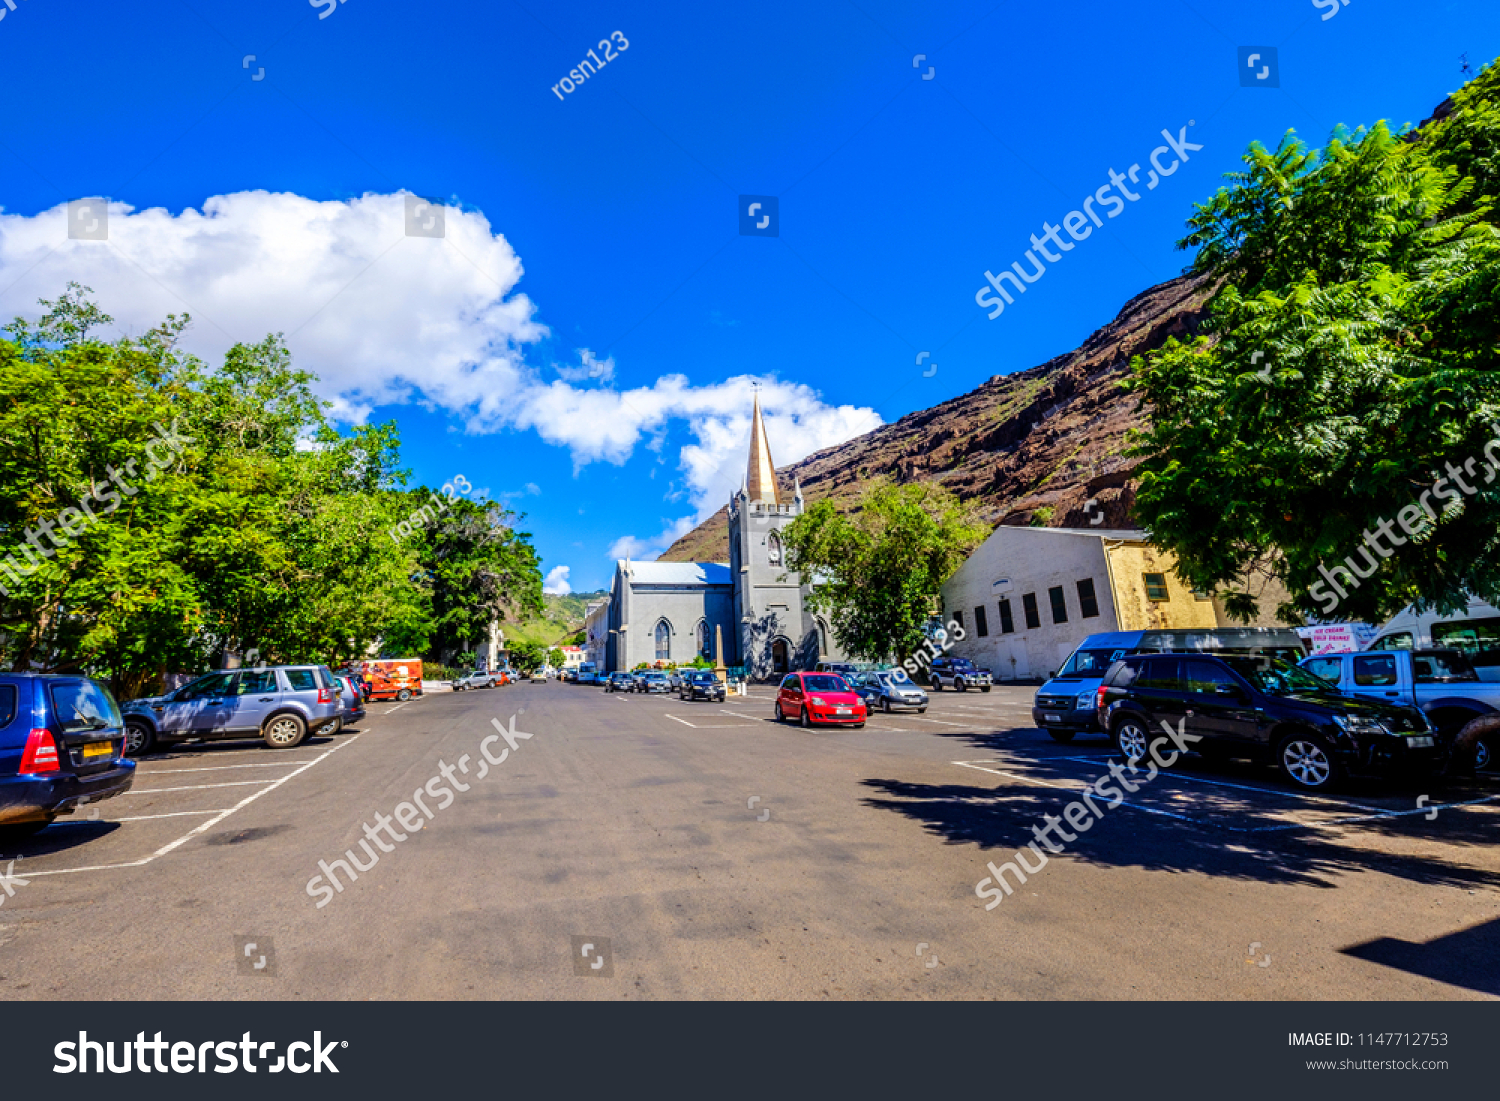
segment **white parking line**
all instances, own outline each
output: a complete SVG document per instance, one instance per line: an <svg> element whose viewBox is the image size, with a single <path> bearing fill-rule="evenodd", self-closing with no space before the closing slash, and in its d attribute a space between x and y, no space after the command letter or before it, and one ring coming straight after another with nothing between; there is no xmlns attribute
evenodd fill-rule
<svg viewBox="0 0 1500 1101"><path fill-rule="evenodd" d="M206 831L282 784L324 760L340 749L356 741L360 735L356 735L333 746L320 756L258 791L249 795L234 806L223 811L213 818L140 860L111 864L39 871L26 871L27 878L144 866L159 857L166 855L196 836Z"/></svg>
<svg viewBox="0 0 1500 1101"><path fill-rule="evenodd" d="M150 820L184 816L191 816L223 813L222 809L217 810L210 810L174 812L163 814L125 817L108 819L108 821L119 822L124 822Z"/></svg>
<svg viewBox="0 0 1500 1101"><path fill-rule="evenodd" d="M159 776L181 773L189 773L236 769L278 767L284 767L289 764L300 763L296 760L282 760L253 764L211 766L199 768L151 770L140 775Z"/></svg>
<svg viewBox="0 0 1500 1101"><path fill-rule="evenodd" d="M1294 790L1284 790L1245 785L1210 779L1192 775L1173 770L1170 774L1171 778L1233 789L1291 798L1330 803L1342 807L1349 807L1374 813L1383 813L1383 808L1356 803L1348 800L1330 798ZM1099 759L1067 756L1061 756L1053 759L1084 761Z"/></svg>
<svg viewBox="0 0 1500 1101"><path fill-rule="evenodd" d="M722 714L728 714L737 717L758 721L770 721L761 716L748 715L730 711L726 709L720 709Z"/></svg>
<svg viewBox="0 0 1500 1101"><path fill-rule="evenodd" d="M669 713L667 717L679 722L690 727L697 728L697 724L692 723L678 717Z"/></svg>
<svg viewBox="0 0 1500 1101"><path fill-rule="evenodd" d="M235 786L255 786L276 782L271 779L264 779L259 781L242 781L213 784L182 786L157 789L134 789L121 793L121 797L149 794L195 790L202 790Z"/></svg>

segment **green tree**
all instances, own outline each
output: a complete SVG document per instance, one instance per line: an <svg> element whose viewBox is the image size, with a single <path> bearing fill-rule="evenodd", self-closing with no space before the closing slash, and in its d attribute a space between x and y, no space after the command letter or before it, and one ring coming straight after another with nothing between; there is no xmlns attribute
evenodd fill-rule
<svg viewBox="0 0 1500 1101"><path fill-rule="evenodd" d="M936 611L941 585L990 532L948 490L933 483L892 484L879 480L864 493L853 515L843 515L827 500L813 504L783 531L788 571L799 572L812 583L811 607L828 615L838 644L850 655L875 662L893 655L904 659L925 642L925 628Z"/></svg>
<svg viewBox="0 0 1500 1101"><path fill-rule="evenodd" d="M544 648L539 644L530 642L520 641L511 644L509 648L510 659L512 666L524 675L528 675L542 666L545 654Z"/></svg>
<svg viewBox="0 0 1500 1101"><path fill-rule="evenodd" d="M1247 571L1262 567L1282 577L1293 598L1285 614L1308 613L1379 621L1411 601L1453 610L1471 593L1500 599L1500 486L1486 446L1500 434L1500 239L1494 215L1495 150L1500 144L1500 68L1492 67L1457 96L1454 115L1417 135L1397 137L1383 123L1355 134L1339 131L1322 151L1309 150L1289 134L1274 153L1254 144L1228 186L1197 209L1181 247L1198 248L1195 267L1221 277L1203 337L1133 361L1127 388L1138 396L1150 424L1133 442L1142 463L1135 515L1178 560L1178 573L1196 588L1221 590L1232 612L1248 618L1254 602L1237 584Z"/></svg>
<svg viewBox="0 0 1500 1101"><path fill-rule="evenodd" d="M546 664L554 669L562 669L566 662L566 657L562 650L557 648L550 648L546 654Z"/></svg>

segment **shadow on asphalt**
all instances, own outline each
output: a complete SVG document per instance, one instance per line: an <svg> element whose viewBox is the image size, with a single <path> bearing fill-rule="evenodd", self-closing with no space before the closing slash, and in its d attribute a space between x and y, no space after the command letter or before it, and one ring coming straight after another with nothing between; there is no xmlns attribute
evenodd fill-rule
<svg viewBox="0 0 1500 1101"><path fill-rule="evenodd" d="M1324 818L1363 817L1373 812L1358 806L1339 807L1340 796L1388 811L1412 809L1413 801L1400 787L1374 786L1312 800L1281 784L1272 769L1247 762L1211 762L1190 756L1127 799L1187 818L1170 818L1096 799L1104 818L1064 845L1068 857L1098 865L1184 872L1270 883L1333 887L1337 874L1368 869L1420 884L1472 888L1500 887L1500 873L1461 864L1467 846L1495 844L1497 805L1441 808L1435 821L1419 813L1347 823L1339 831L1292 823L1287 814ZM862 782L874 791L864 805L910 817L933 835L951 844L977 844L989 860L992 849L1007 861L1016 850L1037 839L1033 829L1046 828L1045 816L1061 816L1085 782L1108 775L1110 760L1082 761L1067 759L1105 751L1103 738L1057 745L1040 730L1013 730L989 733L944 732L940 735L964 744L958 755L977 759L973 749L1008 754L1004 769L1036 785L996 779L996 786L915 783L876 777ZM1451 843L1453 858L1371 851L1370 834ZM1432 802L1448 803L1500 795L1500 786L1486 778L1475 781L1447 781L1431 790ZM1172 783L1174 772L1219 783ZM1373 805L1366 795L1382 796Z"/></svg>
<svg viewBox="0 0 1500 1101"><path fill-rule="evenodd" d="M1345 955L1449 984L1500 996L1500 918L1423 943L1416 943L1385 937L1340 950Z"/></svg>
<svg viewBox="0 0 1500 1101"><path fill-rule="evenodd" d="M94 842L121 828L121 823L75 817L63 817L38 833L26 838L17 840L0 840L0 860L5 860L44 856L65 852Z"/></svg>

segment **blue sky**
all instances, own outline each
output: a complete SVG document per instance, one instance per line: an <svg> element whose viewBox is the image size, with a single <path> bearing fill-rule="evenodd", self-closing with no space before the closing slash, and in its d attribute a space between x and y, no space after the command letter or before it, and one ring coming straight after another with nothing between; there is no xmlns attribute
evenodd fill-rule
<svg viewBox="0 0 1500 1101"><path fill-rule="evenodd" d="M319 373L342 416L398 420L415 479L438 484L459 473L524 511L548 570L563 565L575 591L606 585L613 552L650 556L739 484L752 379L763 384L773 453L780 464L1073 348L1137 292L1178 272L1188 258L1173 248L1191 204L1212 192L1252 139L1274 144L1288 127L1319 144L1336 123L1418 122L1461 81L1461 53L1476 67L1500 53L1500 7L1478 1L1352 1L1325 20L1332 0L1140 0L1127 4L804 2L749 5L457 3L424 7L384 0L124 3L17 0L0 21L0 65L9 101L0 120L0 317L27 312L74 277L91 284L124 331L140 331L170 310L194 314L196 350L213 357L230 341L284 330L300 365ZM1069 252L994 321L974 301L987 269L1000 271L1110 178L1137 163L1190 123L1191 159ZM68 241L60 204L91 195L110 199L111 242ZM437 241L404 236L402 191L448 203L448 237ZM778 197L780 236L741 236L738 205L740 194ZM552 88L616 30L629 46L561 100ZM1239 47L1275 47L1280 87L1240 87Z"/></svg>

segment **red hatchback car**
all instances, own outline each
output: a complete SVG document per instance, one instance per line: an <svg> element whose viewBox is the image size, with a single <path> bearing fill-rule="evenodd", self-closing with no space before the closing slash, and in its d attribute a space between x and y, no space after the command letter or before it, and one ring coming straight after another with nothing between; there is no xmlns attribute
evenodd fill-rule
<svg viewBox="0 0 1500 1101"><path fill-rule="evenodd" d="M845 724L864 727L867 717L866 704L841 676L825 673L791 673L786 676L780 686L776 703L776 720L784 722L797 718L804 727L816 724Z"/></svg>

